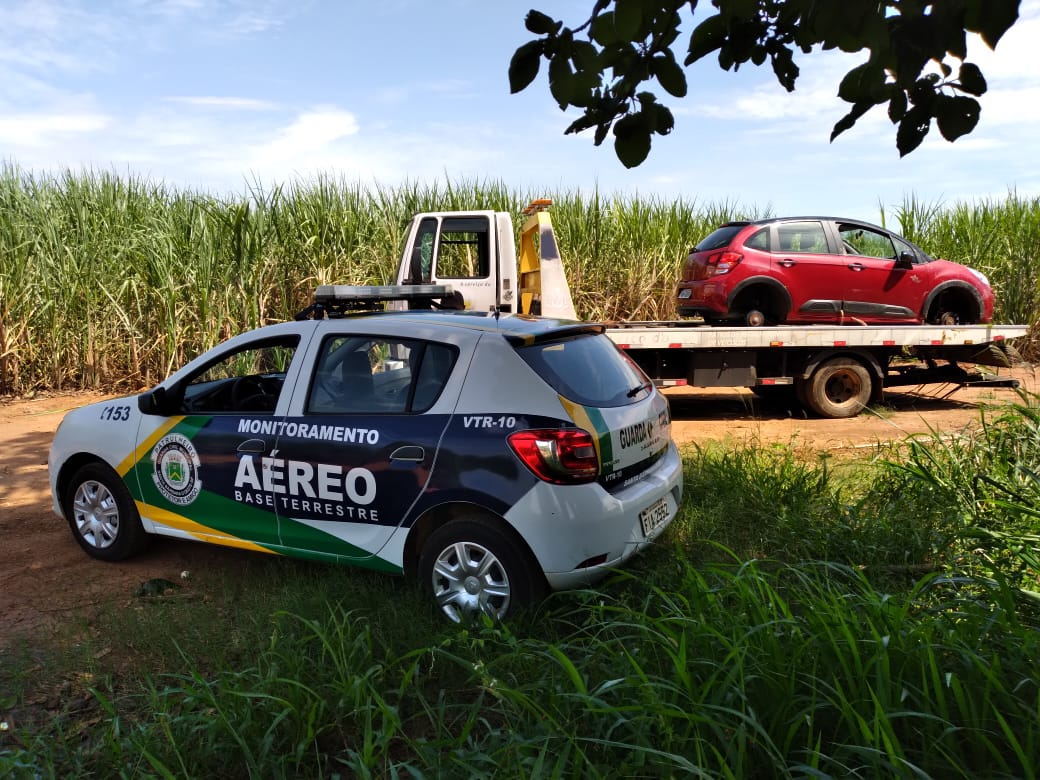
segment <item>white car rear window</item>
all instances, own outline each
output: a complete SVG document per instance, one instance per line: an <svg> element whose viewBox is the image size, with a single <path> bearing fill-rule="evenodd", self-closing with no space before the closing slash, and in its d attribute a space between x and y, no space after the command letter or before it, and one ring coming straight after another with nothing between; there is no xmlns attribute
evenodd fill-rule
<svg viewBox="0 0 1040 780"><path fill-rule="evenodd" d="M580 336L521 347L517 351L528 364L559 393L570 400L587 406L608 407L622 406L642 400L650 392L652 385L646 377L616 346L607 336L589 334Z"/></svg>

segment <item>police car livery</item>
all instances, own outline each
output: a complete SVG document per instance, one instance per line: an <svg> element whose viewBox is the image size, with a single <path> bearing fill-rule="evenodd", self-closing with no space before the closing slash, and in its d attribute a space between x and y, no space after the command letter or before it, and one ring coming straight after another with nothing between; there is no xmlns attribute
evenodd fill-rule
<svg viewBox="0 0 1040 780"><path fill-rule="evenodd" d="M157 387L138 396L101 402L69 412L56 433L48 463L55 511L66 518L78 543L93 557L115 562L140 550L151 533L265 552L337 562L416 576L450 618L463 621L483 612L497 618L551 590L588 585L656 538L674 517L681 498L681 462L671 437L668 404L637 367L614 346L600 326L548 319L456 311L406 311L310 318L265 327L231 339L197 358ZM336 300L355 300L359 292L346 293L335 287ZM406 297L419 293L382 290L382 297Z"/></svg>

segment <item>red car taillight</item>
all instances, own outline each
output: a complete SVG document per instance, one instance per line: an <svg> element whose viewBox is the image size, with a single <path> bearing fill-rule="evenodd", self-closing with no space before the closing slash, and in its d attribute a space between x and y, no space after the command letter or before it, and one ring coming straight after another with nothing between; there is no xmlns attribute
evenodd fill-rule
<svg viewBox="0 0 1040 780"><path fill-rule="evenodd" d="M722 251L709 256L706 265L707 276L721 275L730 272L742 259L742 254L732 251Z"/></svg>
<svg viewBox="0 0 1040 780"><path fill-rule="evenodd" d="M508 437L509 444L524 464L540 479L555 484L579 484L594 481L599 473L599 463L592 435L581 429L541 429L515 432Z"/></svg>

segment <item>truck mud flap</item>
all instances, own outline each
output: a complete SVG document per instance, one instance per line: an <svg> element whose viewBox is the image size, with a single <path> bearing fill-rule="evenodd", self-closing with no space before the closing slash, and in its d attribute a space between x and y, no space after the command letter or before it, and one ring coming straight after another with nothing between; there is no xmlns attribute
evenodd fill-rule
<svg viewBox="0 0 1040 780"><path fill-rule="evenodd" d="M699 352L690 356L688 379L690 384L703 387L750 387L757 384L756 361L757 357L754 351L746 351L732 350Z"/></svg>

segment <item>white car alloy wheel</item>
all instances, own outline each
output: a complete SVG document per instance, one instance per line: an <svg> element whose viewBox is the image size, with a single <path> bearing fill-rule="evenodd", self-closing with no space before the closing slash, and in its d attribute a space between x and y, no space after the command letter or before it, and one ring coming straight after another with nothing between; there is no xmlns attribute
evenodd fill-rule
<svg viewBox="0 0 1040 780"><path fill-rule="evenodd" d="M455 622L470 622L483 613L495 619L501 619L509 609L511 596L509 577L503 565L490 550L477 543L461 541L451 544L440 552L433 567L432 578L433 595L440 608Z"/></svg>
<svg viewBox="0 0 1040 780"><path fill-rule="evenodd" d="M73 500L73 519L79 536L88 544L96 548L102 549L110 547L118 537L120 519L118 506L115 498L106 485L95 480L89 480L80 484L76 489Z"/></svg>
<svg viewBox="0 0 1040 780"><path fill-rule="evenodd" d="M77 542L83 550L93 557L109 561L121 560L138 552L146 546L147 540L137 508L123 481L111 467L101 462L93 462L82 466L65 487L62 509Z"/></svg>
<svg viewBox="0 0 1040 780"><path fill-rule="evenodd" d="M481 515L471 515L446 522L432 533L424 546L419 562L419 579L432 595L437 606L448 618L457 623L471 623L486 615L494 620L503 620L519 606L529 604L542 596L546 589L545 580L526 547L497 518Z"/></svg>

